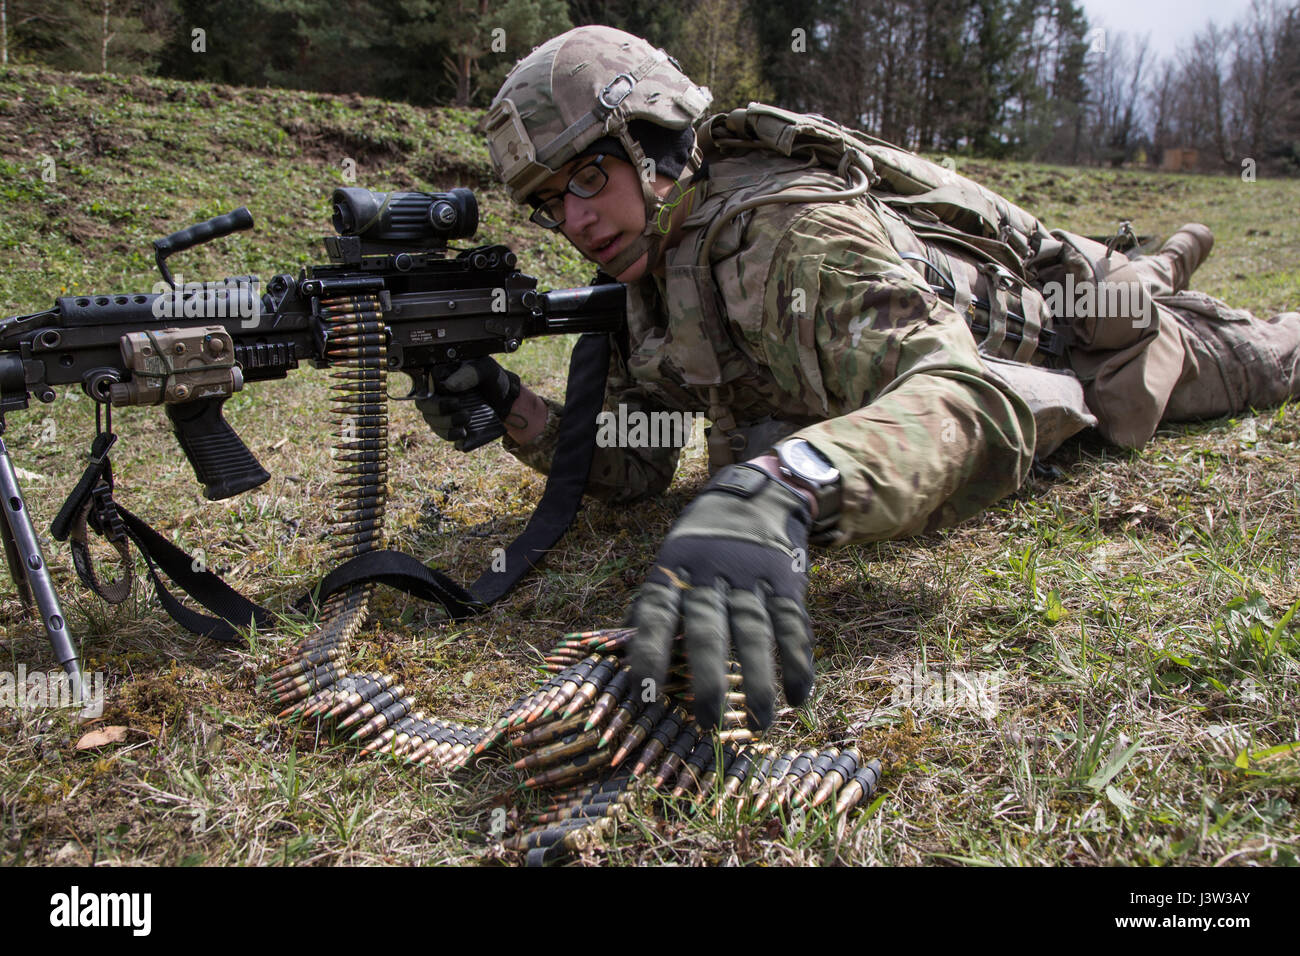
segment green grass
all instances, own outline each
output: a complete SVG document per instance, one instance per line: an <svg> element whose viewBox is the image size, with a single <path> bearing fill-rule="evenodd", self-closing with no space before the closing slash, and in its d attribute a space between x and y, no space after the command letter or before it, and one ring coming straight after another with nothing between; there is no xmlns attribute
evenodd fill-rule
<svg viewBox="0 0 1300 956"><path fill-rule="evenodd" d="M579 859L620 863L1137 864L1296 863L1300 724L1296 606L1300 598L1300 408L1290 407L1162 431L1142 453L1121 452L1090 439L1069 443L1059 456L1063 480L1037 482L947 533L815 555L809 605L818 638L816 691L808 707L783 711L769 741L783 749L850 744L886 766L873 807L846 820L642 806L619 825L617 839ZM292 624L238 652L196 641L172 625L140 582L126 604L107 608L76 583L66 547L47 541L47 556L88 667L108 677L106 724L129 727L125 743L83 752L72 747L84 729L59 712L0 710L0 862L19 863L291 864L510 860L490 842L490 819L516 778L498 765L450 779L371 759L271 717L255 675L305 631ZM155 280L150 239L246 203L259 227L175 258L187 278L287 271L320 258L331 189L342 184L342 159L357 160L357 185L380 189L471 186L479 190L483 240L510 244L545 287L581 283L590 272L562 243L531 228L490 181L485 152L469 114L278 90L242 90L133 78L64 75L26 68L0 71L1 316L46 308L59 293L150 289ZM484 723L535 681L539 652L565 631L618 624L670 523L705 477L704 450L694 445L666 497L629 509L590 503L545 565L490 615L449 627L429 605L385 592L356 647L355 667L396 671L431 714ZM329 460L324 372L248 387L227 404L228 419L274 476L266 485L230 502L204 501L159 409L118 412L115 463L120 500L262 602L281 610L328 569ZM1138 232L1164 234L1193 219L1211 225L1220 239L1196 286L1266 315L1300 300L1300 183L962 161L957 166L1062 228L1098 234L1131 217ZM467 579L524 526L543 481L493 445L466 457L437 442L408 403L393 404L389 543ZM65 391L54 404L8 415L8 442L42 534L79 473L94 424L89 401ZM916 669L996 679L995 712L898 700L899 680ZM0 592L0 669L54 667L49 648L8 587ZM508 362L541 393L562 394L567 343L531 342Z"/></svg>

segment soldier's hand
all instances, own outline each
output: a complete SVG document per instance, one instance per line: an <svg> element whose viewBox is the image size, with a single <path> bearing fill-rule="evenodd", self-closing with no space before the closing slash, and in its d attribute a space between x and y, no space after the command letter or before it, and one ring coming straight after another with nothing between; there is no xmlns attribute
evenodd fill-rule
<svg viewBox="0 0 1300 956"><path fill-rule="evenodd" d="M469 407L474 403L469 396L473 394L485 402L503 423L520 393L521 383L517 375L504 369L490 356L458 363L437 379L435 393L417 399L415 403L432 430L444 440L455 441L465 438L467 434L466 426L470 421Z"/></svg>
<svg viewBox="0 0 1300 956"><path fill-rule="evenodd" d="M807 582L807 542L811 520L809 505L799 493L754 465L732 465L720 471L672 527L631 613L629 622L639 629L629 656L634 681L653 680L657 688L666 680L674 636L684 632L685 653L691 670L695 718L705 728L718 725L727 689L727 662L734 647L752 720L757 727L768 727L775 713L775 652L781 655L786 696L793 706L805 702L813 682L811 626L804 605Z"/></svg>

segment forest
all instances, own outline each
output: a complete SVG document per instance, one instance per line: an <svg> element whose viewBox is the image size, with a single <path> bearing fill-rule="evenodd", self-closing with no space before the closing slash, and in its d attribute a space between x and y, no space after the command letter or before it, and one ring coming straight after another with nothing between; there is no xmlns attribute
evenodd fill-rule
<svg viewBox="0 0 1300 956"><path fill-rule="evenodd" d="M0 0L0 60L89 73L139 73L179 79L369 95L425 106L485 107L513 63L540 42L574 25L597 23L627 29L667 49L696 81L711 87L719 111L757 100L815 112L919 151L1086 165L1150 165L1221 172L1264 169L1274 174L1300 172L1300 3L1255 0L1205 27L1171 57L1154 55L1150 37L1123 30L1123 24L1092 24L1076 0L666 0L650 5L622 0L344 0Z"/></svg>

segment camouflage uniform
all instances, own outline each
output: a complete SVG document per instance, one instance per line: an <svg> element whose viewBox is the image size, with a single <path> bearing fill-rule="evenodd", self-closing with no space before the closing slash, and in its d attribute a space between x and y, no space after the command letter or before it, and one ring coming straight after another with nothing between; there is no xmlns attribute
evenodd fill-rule
<svg viewBox="0 0 1300 956"><path fill-rule="evenodd" d="M894 148L853 141L875 166L871 191L850 200L744 204L781 191L832 193L846 189L843 173L792 157L791 113L751 104L750 110L712 118L700 128L708 164L679 244L665 252L666 277L647 276L629 286L629 328L611 363L607 409L704 412L712 421L711 467L760 455L786 434L805 438L830 459L843 478L841 518L831 543L878 540L926 531L961 520L1019 487L1037 448L1045 455L1073 431L1094 424L1118 444L1141 447L1161 420L1220 415L1299 393L1300 314L1260 323L1205 296L1181 293L1209 241L1193 230L1162 255L1131 260L1081 236L1050 231L1032 215L955 173ZM671 482L679 454L674 448L599 448L588 487L597 496L622 503L660 492ZM1044 293L1070 279L1075 290L1125 282L1134 293L1110 314L1053 314ZM506 447L522 461L545 472L554 450L561 408L548 400L549 418L543 434L523 448L506 439ZM740 140L763 140L771 149L735 148ZM977 343L966 320L985 330ZM835 144L834 129L815 142ZM1029 364L1049 370L1025 377Z"/></svg>
<svg viewBox="0 0 1300 956"><path fill-rule="evenodd" d="M648 277L629 286L629 336L612 363L608 406L648 412L671 410L709 413L717 428L728 413L741 428L774 418L788 423L832 460L843 476L840 540L876 540L918 532L963 519L1018 487L1030 466L1034 441L1034 421L1026 405L1009 387L985 371L964 321L951 306L939 299L899 257L871 204L805 203L760 206L723 229L709 253L711 269L694 265L696 241L725 205L788 186L842 187L834 175L777 157L749 155L713 163L682 242L668 253L665 280ZM598 449L589 487L593 494L626 502L667 488L677 464L677 449ZM553 405L545 433L524 448L506 444L522 461L544 470L550 460L559 410ZM765 451L763 446L737 450L744 459Z"/></svg>

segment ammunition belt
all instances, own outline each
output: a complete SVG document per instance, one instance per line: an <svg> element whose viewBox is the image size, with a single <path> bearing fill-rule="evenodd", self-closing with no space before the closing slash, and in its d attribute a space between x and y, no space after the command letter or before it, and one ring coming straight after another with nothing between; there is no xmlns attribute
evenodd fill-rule
<svg viewBox="0 0 1300 956"><path fill-rule="evenodd" d="M490 726L467 725L427 716L395 678L381 673L348 674L339 643L323 650L309 640L290 661L270 675L270 690L283 718L320 720L360 747L362 754L380 754L447 771L464 767L496 748L509 752L528 792L549 792L550 802L533 814L513 809L495 834L506 850L524 852L527 864L546 863L594 846L613 833L632 809L649 809L657 799L687 800L715 815L744 808L803 823L809 813L837 819L872 799L882 772L878 759L864 763L857 749L832 747L784 753L756 740L748 728L739 667L732 663L726 713L719 729L705 732L689 718L689 676L679 656L658 699L645 702L621 656L635 629L625 628L566 635L547 655L544 667L552 676L515 702Z"/></svg>

